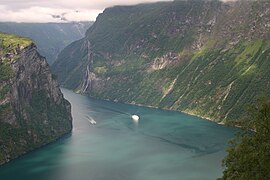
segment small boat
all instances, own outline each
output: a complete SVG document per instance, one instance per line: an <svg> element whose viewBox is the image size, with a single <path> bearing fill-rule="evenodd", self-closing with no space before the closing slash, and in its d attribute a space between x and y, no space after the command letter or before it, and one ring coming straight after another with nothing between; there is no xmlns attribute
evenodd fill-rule
<svg viewBox="0 0 270 180"><path fill-rule="evenodd" d="M131 118L135 121L139 121L140 117L137 115L132 115Z"/></svg>

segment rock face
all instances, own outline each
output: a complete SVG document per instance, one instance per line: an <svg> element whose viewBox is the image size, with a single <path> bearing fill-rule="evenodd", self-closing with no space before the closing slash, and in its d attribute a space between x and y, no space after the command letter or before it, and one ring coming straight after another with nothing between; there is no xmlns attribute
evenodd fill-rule
<svg viewBox="0 0 270 180"><path fill-rule="evenodd" d="M1 44L0 45L0 56L1 60L0 65L0 144L0 164L7 162L27 152L56 140L63 135L70 132L72 128L71 106L68 101L64 99L57 82L52 75L45 59L38 53L37 48L29 39L7 34L0 33Z"/></svg>
<svg viewBox="0 0 270 180"><path fill-rule="evenodd" d="M106 9L97 19L93 26L87 32L85 38L71 44L62 51L52 69L57 75L61 84L66 87L97 98L113 100L120 102L142 104L168 109L177 110L218 121L235 121L243 116L247 104L252 104L260 95L270 99L270 76L269 72L270 62L270 2L252 1L238 1L225 3L217 1L196 1L190 0L137 5L138 6L118 6Z"/></svg>

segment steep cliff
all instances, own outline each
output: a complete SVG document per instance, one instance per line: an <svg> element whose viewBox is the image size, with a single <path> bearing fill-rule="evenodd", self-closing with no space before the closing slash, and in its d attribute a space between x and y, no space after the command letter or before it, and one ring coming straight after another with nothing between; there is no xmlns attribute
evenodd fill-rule
<svg viewBox="0 0 270 180"><path fill-rule="evenodd" d="M63 86L94 97L129 103L141 104L181 111L218 121L235 121L242 117L247 104L253 103L258 96L269 98L270 82L270 75L269 71L270 63L270 3L266 1L239 1L226 3L217 1L194 1L190 0L137 5L138 6L118 6L106 9L97 19L93 26L88 30L84 39L74 42L61 52L53 68Z"/></svg>
<svg viewBox="0 0 270 180"><path fill-rule="evenodd" d="M35 46L30 39L4 33L0 33L0 165L29 151L51 142L71 131L72 126L71 109L69 102L64 99L57 82L52 75L48 65L44 57L40 56Z"/></svg>
<svg viewBox="0 0 270 180"><path fill-rule="evenodd" d="M94 23L92 22L79 22L57 23L26 23L4 22L0 22L0 31L12 34L16 34L22 36L30 37L34 42L36 44L41 55L46 57L48 63L51 64L55 61L59 53L68 45L72 42L79 39L83 38L87 29Z"/></svg>

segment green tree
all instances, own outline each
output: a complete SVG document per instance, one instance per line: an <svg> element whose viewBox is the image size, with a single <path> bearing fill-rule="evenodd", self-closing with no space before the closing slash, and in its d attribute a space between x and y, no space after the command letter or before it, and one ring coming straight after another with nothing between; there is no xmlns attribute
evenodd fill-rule
<svg viewBox="0 0 270 180"><path fill-rule="evenodd" d="M228 151L227 149L228 155L223 161L223 165L225 168L222 179L249 180L270 180L270 101L266 102L265 101L259 103L248 112L246 118L243 119L247 122L243 129L234 139L230 141Z"/></svg>

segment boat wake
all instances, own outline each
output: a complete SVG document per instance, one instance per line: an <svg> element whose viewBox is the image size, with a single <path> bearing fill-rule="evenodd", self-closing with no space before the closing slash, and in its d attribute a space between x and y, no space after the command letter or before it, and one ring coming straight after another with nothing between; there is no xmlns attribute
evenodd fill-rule
<svg viewBox="0 0 270 180"><path fill-rule="evenodd" d="M95 125L96 125L96 121L91 117L90 116L86 116L88 121L89 121L90 124Z"/></svg>

